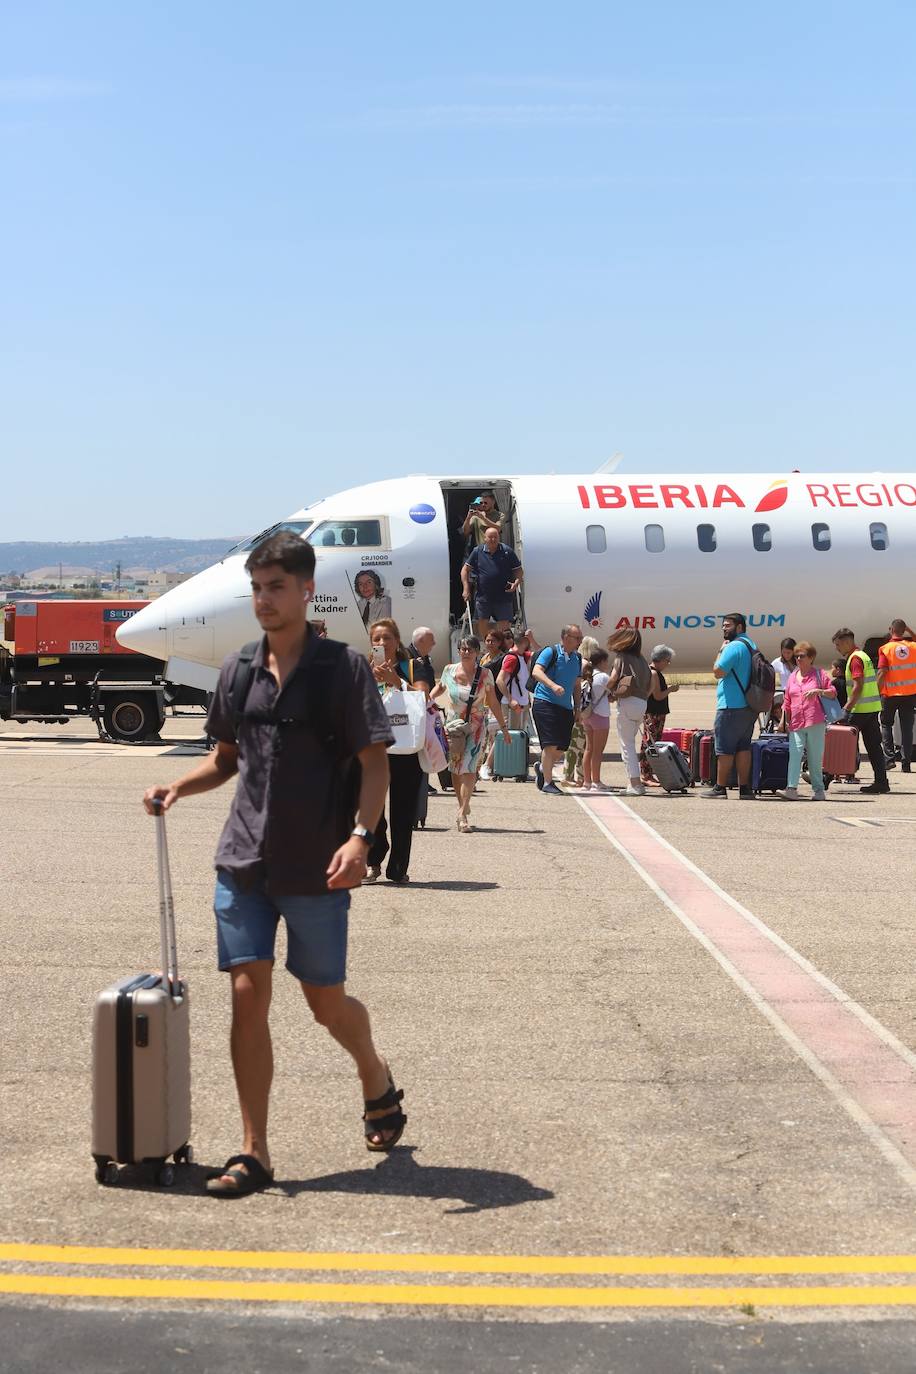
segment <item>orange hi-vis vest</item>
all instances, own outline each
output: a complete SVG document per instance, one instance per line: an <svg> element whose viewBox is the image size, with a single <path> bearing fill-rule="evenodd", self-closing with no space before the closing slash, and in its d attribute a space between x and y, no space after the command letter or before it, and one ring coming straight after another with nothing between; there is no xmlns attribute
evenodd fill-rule
<svg viewBox="0 0 916 1374"><path fill-rule="evenodd" d="M880 651L889 666L884 671L881 693L883 697L895 697L916 695L916 643L901 639L893 639L882 645Z"/></svg>

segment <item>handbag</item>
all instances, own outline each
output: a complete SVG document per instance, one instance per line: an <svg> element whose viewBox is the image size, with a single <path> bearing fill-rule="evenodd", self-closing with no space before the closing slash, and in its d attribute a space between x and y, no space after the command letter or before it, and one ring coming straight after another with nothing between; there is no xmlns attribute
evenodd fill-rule
<svg viewBox="0 0 916 1374"><path fill-rule="evenodd" d="M844 718L845 711L836 697L820 697L820 702L827 724L836 724ZM817 678L819 686L823 686L821 669L817 669Z"/></svg>
<svg viewBox="0 0 916 1374"><path fill-rule="evenodd" d="M391 755L417 754L424 745L426 736L426 703L422 693L391 689L383 695L383 703L394 742L387 751Z"/></svg>
<svg viewBox="0 0 916 1374"><path fill-rule="evenodd" d="M635 676L632 671L623 672L624 666L619 660L616 669L618 675L613 692L614 699L618 700L636 694L635 686L636 682Z"/></svg>

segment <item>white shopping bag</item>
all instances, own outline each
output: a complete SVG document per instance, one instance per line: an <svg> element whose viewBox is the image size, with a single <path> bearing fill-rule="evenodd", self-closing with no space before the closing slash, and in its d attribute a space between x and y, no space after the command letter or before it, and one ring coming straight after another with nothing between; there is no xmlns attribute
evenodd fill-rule
<svg viewBox="0 0 916 1374"><path fill-rule="evenodd" d="M426 735L426 701L423 693L393 689L385 693L383 702L395 742L387 749L390 754L416 754L424 746Z"/></svg>

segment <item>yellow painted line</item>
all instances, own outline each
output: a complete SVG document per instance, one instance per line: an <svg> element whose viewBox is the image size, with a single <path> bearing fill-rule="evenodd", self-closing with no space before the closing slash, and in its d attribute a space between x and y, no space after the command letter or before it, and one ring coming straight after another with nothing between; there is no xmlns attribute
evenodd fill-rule
<svg viewBox="0 0 916 1374"><path fill-rule="evenodd" d="M627 1256L537 1256L394 1253L157 1249L0 1243L0 1262L18 1261L39 1264L100 1265L122 1268L149 1267L396 1273L416 1273L614 1276L728 1276L744 1274L806 1276L826 1274L916 1274L916 1255L750 1256L741 1257Z"/></svg>
<svg viewBox="0 0 916 1374"><path fill-rule="evenodd" d="M82 1278L75 1275L0 1275L0 1293L57 1297L145 1299L425 1306L564 1308L613 1308L764 1307L803 1307L916 1306L916 1285L736 1288L530 1287L459 1285L359 1284L217 1280Z"/></svg>

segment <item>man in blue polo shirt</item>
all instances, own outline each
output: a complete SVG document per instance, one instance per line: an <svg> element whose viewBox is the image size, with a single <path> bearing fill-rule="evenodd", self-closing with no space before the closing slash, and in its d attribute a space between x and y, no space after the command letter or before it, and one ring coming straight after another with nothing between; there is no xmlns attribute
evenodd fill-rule
<svg viewBox="0 0 916 1374"><path fill-rule="evenodd" d="M737 772L740 799L755 799L751 783L751 741L756 715L755 711L747 705L745 692L751 681L751 654L758 646L746 636L746 618L738 612L723 616L723 643L712 670L717 680L717 708L714 725L714 741L717 760L717 778L713 785L699 794L706 799L728 799L727 786L734 766Z"/></svg>
<svg viewBox="0 0 916 1374"><path fill-rule="evenodd" d="M553 781L553 768L569 747L578 701L579 682L582 672L582 660L578 649L583 637L578 625L568 625L563 629L559 643L541 651L531 666L530 679L535 685L532 701L532 711L542 752L540 761L534 768L538 788L550 795L565 795Z"/></svg>
<svg viewBox="0 0 916 1374"><path fill-rule="evenodd" d="M474 600L474 612L479 637L485 640L492 618L499 630L508 630L514 611L514 596L523 579L523 572L518 557L510 547L500 542L498 528L492 527L486 530L482 543L471 550L461 570L463 597L466 602L470 602L472 581L477 585Z"/></svg>

